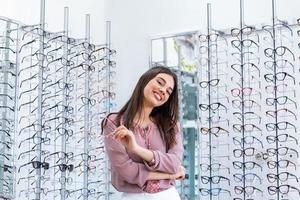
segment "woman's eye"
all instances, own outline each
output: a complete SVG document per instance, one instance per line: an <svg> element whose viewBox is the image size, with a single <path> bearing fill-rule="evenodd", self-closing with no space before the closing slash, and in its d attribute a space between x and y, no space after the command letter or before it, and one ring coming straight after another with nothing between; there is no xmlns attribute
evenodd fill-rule
<svg viewBox="0 0 300 200"><path fill-rule="evenodd" d="M159 85L163 85L163 83L159 80L157 80L157 81Z"/></svg>

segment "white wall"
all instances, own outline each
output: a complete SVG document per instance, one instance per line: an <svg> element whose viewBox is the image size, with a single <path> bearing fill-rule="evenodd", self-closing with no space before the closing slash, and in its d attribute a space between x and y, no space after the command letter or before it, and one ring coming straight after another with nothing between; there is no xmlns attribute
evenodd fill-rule
<svg viewBox="0 0 300 200"><path fill-rule="evenodd" d="M199 19L199 2L194 5L187 3L189 1L163 0L153 0L149 1L143 0L128 0L124 1L112 0L108 0L106 3L106 12L107 19L112 21L112 36L113 46L117 51L117 58L118 68L117 79L120 84L117 84L117 103L122 106L129 97L138 78L149 67L150 39L153 36L160 34L173 33L197 29L201 25L201 21ZM194 3L197 1L190 1Z"/></svg>
<svg viewBox="0 0 300 200"><path fill-rule="evenodd" d="M133 88L138 78L149 66L149 61L150 49L149 42L151 38L160 35L197 30L205 30L206 20L206 3L211 3L212 11L212 22L214 28L219 28L238 27L239 21L239 0L129 0L87 0L83 1L77 0L46 0L46 15L47 29L53 31L61 31L63 28L63 16L64 6L68 6L70 10L70 36L82 38L85 37L85 14L91 14L91 41L97 43L103 43L105 40L105 20L112 20L112 38L113 46L117 51L117 81L116 88L118 105L123 105L130 95ZM39 23L40 7L40 0L0 0L0 15L18 20L26 24L34 24ZM270 23L271 19L271 0L245 0L245 20L246 24L251 24ZM277 0L277 9L279 18L296 21L292 18L300 17L298 10L300 4L300 0Z"/></svg>
<svg viewBox="0 0 300 200"><path fill-rule="evenodd" d="M212 11L212 19L213 27L221 29L231 27L238 27L239 21L239 0L146 0L87 0L83 1L77 0L46 0L46 15L47 29L53 31L61 31L63 28L63 18L64 6L68 6L70 10L69 24L71 37L85 38L85 14L91 14L91 41L95 43L103 43L105 40L105 20L112 20L112 38L113 46L117 51L117 82L116 86L117 98L117 103L119 106L123 105L130 95L133 88L138 78L149 66L150 45L149 40L153 37L160 35L197 30L205 30L206 20L206 3L211 3ZM39 23L40 7L40 0L0 0L0 15L18 20L26 24L34 24ZM271 23L271 0L245 0L245 20L246 24ZM277 0L277 9L279 18L296 21L292 18L300 17L297 10L300 6L300 1L296 0Z"/></svg>
<svg viewBox="0 0 300 200"><path fill-rule="evenodd" d="M135 84L138 78L149 66L149 56L150 52L149 41L151 37L159 35L197 30L206 30L206 3L211 3L212 11L212 19L213 27L221 29L231 27L239 27L239 0L144 0L106 0L105 7L106 19L112 21L112 36L113 46L117 51L117 81L117 103L122 106L130 95ZM258 24L271 22L271 0L245 0L245 20L246 24ZM300 0L277 0L277 9L279 18L296 21L292 18L300 17L299 9L300 5Z"/></svg>
<svg viewBox="0 0 300 200"><path fill-rule="evenodd" d="M90 13L91 17L91 41L98 44L104 42L105 34L104 7L104 0L83 0L85 1L77 0L46 0L46 13L45 17L46 19L46 26L47 30L54 32L63 30L64 18L64 7L67 6L69 7L69 22L70 36L78 38L85 38L85 15ZM27 24L36 24L40 22L40 0L0 0L0 16L10 18L21 22Z"/></svg>

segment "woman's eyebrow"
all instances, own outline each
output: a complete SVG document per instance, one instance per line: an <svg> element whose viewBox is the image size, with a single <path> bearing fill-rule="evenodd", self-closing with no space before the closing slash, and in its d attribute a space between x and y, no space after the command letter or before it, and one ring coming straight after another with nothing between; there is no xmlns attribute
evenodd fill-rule
<svg viewBox="0 0 300 200"><path fill-rule="evenodd" d="M161 77L157 77L160 79L165 83L166 83L165 79Z"/></svg>

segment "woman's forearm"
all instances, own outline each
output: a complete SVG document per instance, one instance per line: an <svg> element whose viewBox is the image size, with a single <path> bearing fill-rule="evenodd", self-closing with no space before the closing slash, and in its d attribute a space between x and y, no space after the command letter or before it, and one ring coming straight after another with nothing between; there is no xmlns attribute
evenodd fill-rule
<svg viewBox="0 0 300 200"><path fill-rule="evenodd" d="M135 154L136 154L144 160L148 162L150 162L154 159L154 155L152 151L149 150L138 145L134 150L133 150Z"/></svg>
<svg viewBox="0 0 300 200"><path fill-rule="evenodd" d="M178 173L174 174L167 173L161 172L155 172L151 171L147 177L147 180L167 180L165 179L170 180L183 180L185 176L185 170L182 165L181 167L180 165L180 171Z"/></svg>
<svg viewBox="0 0 300 200"><path fill-rule="evenodd" d="M150 172L147 178L147 180L163 180L167 179L172 180L170 179L175 179L174 175L166 173L158 172Z"/></svg>

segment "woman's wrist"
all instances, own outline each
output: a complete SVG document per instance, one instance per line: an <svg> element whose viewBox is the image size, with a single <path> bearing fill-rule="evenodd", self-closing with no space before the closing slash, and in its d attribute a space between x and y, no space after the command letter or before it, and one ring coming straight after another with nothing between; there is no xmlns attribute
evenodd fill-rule
<svg viewBox="0 0 300 200"><path fill-rule="evenodd" d="M169 174L168 179L172 180L175 179L174 174Z"/></svg>
<svg viewBox="0 0 300 200"><path fill-rule="evenodd" d="M131 152L139 156L144 160L147 162L149 162L153 161L154 157L154 155L153 151L152 151L141 146L137 144L131 149Z"/></svg>
<svg viewBox="0 0 300 200"><path fill-rule="evenodd" d="M136 142L136 146L135 144L134 146L131 151L133 152L131 153L138 154L140 152L141 148L141 146L139 146Z"/></svg>

